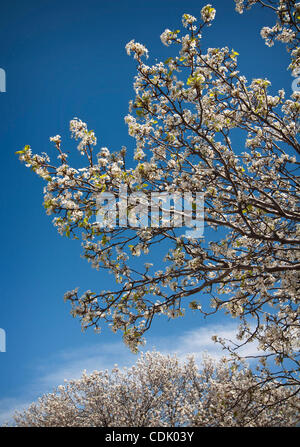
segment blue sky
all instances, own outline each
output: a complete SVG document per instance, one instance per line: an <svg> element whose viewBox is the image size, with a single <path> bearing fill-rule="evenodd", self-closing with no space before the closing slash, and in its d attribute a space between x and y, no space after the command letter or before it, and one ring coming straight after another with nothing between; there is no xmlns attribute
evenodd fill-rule
<svg viewBox="0 0 300 447"><path fill-rule="evenodd" d="M2 165L1 180L1 201L2 271L0 306L0 327L6 331L7 340L6 353L0 352L0 422L6 419L15 408L20 408L61 382L66 378L78 377L83 369L91 370L111 367L114 363L131 365L136 358L122 343L121 334L112 334L105 326L101 336L91 330L82 334L79 321L70 317L70 306L63 301L63 293L78 286L82 290L109 289L113 282L111 275L91 269L88 263L80 257L81 249L79 242L66 239L57 234L42 206L42 181L20 163L14 152L29 143L35 153L52 150L49 137L58 134L62 135L66 148L73 150L75 146L69 138L69 121L76 116L88 123L89 128L95 130L99 145L118 151L124 144L133 155L134 140L128 136L124 118L128 110L128 101L134 97L132 85L135 68L134 60L126 55L125 44L133 39L146 45L153 59L166 60L170 50L161 44L159 37L165 28L178 29L183 12L199 17L201 8L207 3L202 1L158 0L146 1L58 0L12 0L1 5L0 28L0 67L6 71L7 81L5 93L0 93L0 109L1 119L0 136ZM273 19L268 11L254 9L241 16L235 12L233 0L215 0L212 4L217 10L216 20L204 37L204 45L210 47L227 45L239 52L240 71L250 80L254 77L268 77L274 89L285 88L287 95L291 95L291 83L293 79L287 69L288 57L282 44L268 49L258 34L262 26L273 24ZM165 352L177 351L181 356L194 351L200 359L200 353L205 350L217 355L217 349L210 340L210 334L224 332L228 335L233 333L235 325L233 321L221 318L204 320L191 313L186 318L168 322L162 318L157 321L148 337L147 349L154 347Z"/></svg>

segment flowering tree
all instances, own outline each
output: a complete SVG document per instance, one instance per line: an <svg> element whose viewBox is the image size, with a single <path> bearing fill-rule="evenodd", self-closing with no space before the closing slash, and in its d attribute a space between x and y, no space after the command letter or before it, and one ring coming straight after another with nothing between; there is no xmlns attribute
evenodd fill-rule
<svg viewBox="0 0 300 447"><path fill-rule="evenodd" d="M125 119L131 136L135 138L136 144L133 167L128 168L125 148L114 154L104 147L95 153L96 137L79 118L70 122L71 135L79 142L78 149L88 163L81 169L74 169L69 163L59 135L51 138L58 152L58 165L51 161L47 154L37 155L27 146L19 152L20 159L46 181L44 205L48 214L56 214L53 221L59 232L83 241L84 255L95 268L107 269L114 273L119 289L112 291L86 292L80 296L77 288L64 296L72 303L72 314L80 318L84 329L92 325L98 331L101 319L109 323L113 331L122 330L125 341L134 351L143 340L143 335L150 327L154 317L162 314L172 318L184 315L186 306L205 315L223 311L241 321L238 336L241 345L255 340L260 350L260 385L279 380L282 385L299 387L299 219L299 184L297 155L300 149L297 133L300 93L296 90L287 100L283 89L274 96L270 94L270 82L265 79L253 79L250 83L238 70L238 53L226 47L204 49L202 34L214 19L216 11L210 4L202 8L200 23L190 14L184 14L182 20L184 31L166 29L161 36L162 44L178 46L178 55L150 66L143 59L148 57L148 49L133 40L126 45L128 55L132 53L137 64L137 74L134 84L136 96L130 103L130 112ZM98 194L105 192L116 195L124 184L130 194L163 191L170 193L203 192L205 205L205 231L217 230L220 238L207 244L206 240L184 237L179 229L169 225L129 228L119 226L102 228L95 221ZM273 28L263 28L262 35L268 45L278 40L286 43L291 56L291 69L296 70L300 67L299 33L299 5L294 0L266 1L254 0L236 1L238 12L257 3L273 11L277 21ZM137 264L135 256L151 256L158 243L164 254L164 263L157 270L150 262ZM239 345L230 344L226 347L237 356ZM268 366L274 359L277 366L270 370ZM240 141L237 148L233 142L237 137Z"/></svg>
<svg viewBox="0 0 300 447"><path fill-rule="evenodd" d="M299 401L294 397L282 406L278 402L286 401L289 394L285 388L267 385L259 391L255 388L256 381L249 368L237 369L235 363L229 364L225 358L216 363L210 358L205 358L199 372L192 357L182 365L175 356L165 356L157 352L149 352L141 356L136 365L123 372L116 367L112 370L111 374L107 371L95 371L89 375L85 373L79 380L72 380L57 388L53 393L44 395L26 410L15 414L14 419L17 426L99 426L104 427L115 426L173 426L291 426L299 423ZM243 388L247 389L247 393L240 393Z"/></svg>

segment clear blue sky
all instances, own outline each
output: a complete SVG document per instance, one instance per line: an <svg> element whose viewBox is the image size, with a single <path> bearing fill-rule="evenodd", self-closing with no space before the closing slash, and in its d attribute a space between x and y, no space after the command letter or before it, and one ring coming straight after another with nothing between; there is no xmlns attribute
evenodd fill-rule
<svg viewBox="0 0 300 447"><path fill-rule="evenodd" d="M58 236L42 206L42 182L19 162L15 152L29 143L35 152L53 150L48 137L58 134L63 135L66 146L75 147L68 138L69 120L76 116L87 122L90 129L95 129L99 144L116 151L123 145L127 146L129 154L133 152L134 140L128 136L124 118L127 113L129 100L133 98L132 80L136 70L134 60L127 56L124 46L131 38L146 45L152 57L165 61L170 51L161 44L159 37L164 28L177 29L183 13L189 13L199 17L201 8L207 3L196 0L154 0L150 2L133 0L104 1L100 0L11 0L2 3L0 21L0 67L6 70L8 91L0 94L0 109L1 119L0 136L2 169L1 176L1 220L2 252L0 314L0 328L5 329L7 336L7 353L0 353L0 420L4 419L12 409L27 403L63 380L79 374L83 368L92 369L109 367L114 363L132 363L134 357L121 343L121 334L114 335L106 328L102 335L95 335L92 330L82 334L79 321L69 315L70 306L63 301L63 293L78 286L83 290L109 289L112 279L110 275L96 271L81 257L80 243ZM241 16L235 12L233 0L215 0L212 4L217 10L216 20L204 39L205 46L229 46L239 52L240 71L250 79L254 77L269 77L274 89L284 88L290 96L292 78L287 69L288 57L281 43L270 49L265 46L259 35L260 27L274 23L268 11L255 9ZM176 350L182 355L189 351L214 350L208 337L216 323L230 332L233 328L223 319L204 321L194 314L189 314L188 318L169 322L163 318L153 325L148 346L167 351Z"/></svg>

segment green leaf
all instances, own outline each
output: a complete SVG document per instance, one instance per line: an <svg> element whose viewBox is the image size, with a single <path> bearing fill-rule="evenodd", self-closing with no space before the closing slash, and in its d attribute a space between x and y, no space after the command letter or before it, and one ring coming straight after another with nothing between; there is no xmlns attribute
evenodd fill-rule
<svg viewBox="0 0 300 447"><path fill-rule="evenodd" d="M137 109L136 111L136 115L140 117L144 117L144 111L140 109Z"/></svg>

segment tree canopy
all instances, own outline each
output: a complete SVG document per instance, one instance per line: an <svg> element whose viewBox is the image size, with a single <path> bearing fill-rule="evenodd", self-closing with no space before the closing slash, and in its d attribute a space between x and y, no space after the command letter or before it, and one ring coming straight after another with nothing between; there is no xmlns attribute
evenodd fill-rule
<svg viewBox="0 0 300 447"><path fill-rule="evenodd" d="M157 352L147 352L140 357L135 366L121 371L116 365L110 374L108 371L95 371L91 374L84 373L80 379L69 381L55 389L53 393L46 394L24 411L15 414L15 424L20 427L34 426L38 427L59 426L134 427L221 426L292 426L299 422L299 402L295 396L289 397L288 391L274 384L258 389L256 380L248 368L238 369L234 363L229 363L225 358L216 363L209 357L204 358L200 371L191 357L184 364L174 356L167 356Z"/></svg>
<svg viewBox="0 0 300 447"><path fill-rule="evenodd" d="M184 315L187 306L205 316L223 311L240 321L238 335L239 345L230 344L226 347L237 356L238 347L254 340L258 343L260 363L258 375L262 384L279 382L286 386L299 386L299 243L300 229L298 157L300 149L298 134L300 93L298 88L287 98L284 89L271 93L271 81L258 78L248 81L238 68L238 52L229 48L204 48L205 29L212 24L216 11L210 4L201 9L200 20L189 14L183 14L181 29L167 29L160 35L162 44L178 48L177 55L147 66L148 51L145 46L133 40L126 45L126 50L136 60L135 98L130 101L129 113L125 118L130 135L135 139L134 167L127 167L128 158L124 146L118 153L111 153L108 148L97 149L97 140L94 132L77 117L70 121L71 136L79 141L78 148L86 164L80 170L72 167L59 135L50 138L57 150L57 162L51 160L48 154L34 154L28 145L18 152L21 160L47 182L44 191L44 204L47 213L55 215L53 222L60 234L82 240L85 256L94 268L112 271L118 286L116 290L79 293L77 289L66 293L65 298L71 302L73 315L80 318L84 328L92 326L99 330L101 321L106 321L114 332L122 330L125 342L135 351L157 314L173 318ZM180 229L169 224L157 226L108 226L102 229L95 220L98 195L105 192L117 197L120 189L125 186L129 193L146 200L151 192L165 192L170 194L203 192L205 232L215 230L218 235L214 240L186 237ZM268 1L254 0L235 0L238 12L253 6L268 8L274 13L275 26L261 29L261 35L269 47L276 41L285 43L291 58L289 68L295 75L300 67L299 31L300 5L293 0ZM159 243L163 261L159 266L136 261L136 257L152 254Z"/></svg>

